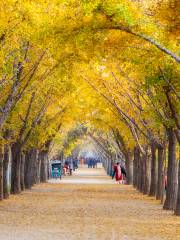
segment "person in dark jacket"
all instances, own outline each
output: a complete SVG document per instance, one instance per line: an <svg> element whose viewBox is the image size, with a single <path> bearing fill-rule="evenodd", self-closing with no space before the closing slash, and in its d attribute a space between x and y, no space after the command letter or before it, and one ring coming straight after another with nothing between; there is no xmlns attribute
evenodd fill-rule
<svg viewBox="0 0 180 240"><path fill-rule="evenodd" d="M123 177L122 183L125 183L126 179L126 171L125 167L121 165L122 179Z"/></svg>
<svg viewBox="0 0 180 240"><path fill-rule="evenodd" d="M114 175L115 177L117 163L116 162L113 166L112 173L112 179L114 179Z"/></svg>
<svg viewBox="0 0 180 240"><path fill-rule="evenodd" d="M121 169L122 173L125 177L126 179L126 170L124 166L121 166Z"/></svg>

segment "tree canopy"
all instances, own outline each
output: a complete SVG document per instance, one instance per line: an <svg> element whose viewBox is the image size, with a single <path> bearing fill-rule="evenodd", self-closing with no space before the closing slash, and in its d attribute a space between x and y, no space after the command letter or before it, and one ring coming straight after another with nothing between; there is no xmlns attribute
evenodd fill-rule
<svg viewBox="0 0 180 240"><path fill-rule="evenodd" d="M83 0L22 0L8 0L0 2L0 60L1 64L0 73L0 139L1 145L9 143L19 143L23 152L33 148L41 150L49 149L49 143L67 148L73 149L80 143L68 135L79 125L87 128L86 134L96 139L116 141L120 138L120 142L116 142L125 155L133 151L134 147L138 146L142 155L146 154L146 145L154 144L157 148L163 146L169 130L173 131L179 144L180 141L179 102L180 95L179 90L179 63L178 26L179 20L178 13L179 5L177 0L136 1L126 0L104 0L87 1ZM68 140L74 144L66 143Z"/></svg>

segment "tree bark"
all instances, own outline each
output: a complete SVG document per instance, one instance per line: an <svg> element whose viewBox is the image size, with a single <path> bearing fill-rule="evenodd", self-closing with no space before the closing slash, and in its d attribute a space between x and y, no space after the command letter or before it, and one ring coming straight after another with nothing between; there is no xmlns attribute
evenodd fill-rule
<svg viewBox="0 0 180 240"><path fill-rule="evenodd" d="M32 184L36 184L38 180L38 151L35 147L33 150L33 158L32 173Z"/></svg>
<svg viewBox="0 0 180 240"><path fill-rule="evenodd" d="M175 201L176 201L175 197L176 193L176 156L176 137L173 129L171 128L169 128L167 132L168 134L168 161L167 180L167 186L166 199L163 208L167 210L173 210Z"/></svg>
<svg viewBox="0 0 180 240"><path fill-rule="evenodd" d="M142 190L143 194L148 194L149 192L149 182L150 184L149 175L149 170L148 172L149 166L149 159L147 150L149 149L146 149L146 154L144 154L142 158L143 164L142 162L143 166L143 181Z"/></svg>
<svg viewBox="0 0 180 240"><path fill-rule="evenodd" d="M132 184L133 180L133 167L132 154L129 150L126 155L126 170L127 174L126 178L127 180L127 184L130 184L128 185Z"/></svg>
<svg viewBox="0 0 180 240"><path fill-rule="evenodd" d="M21 144L18 142L14 143L12 145L11 151L12 149L12 163L11 180L11 193L13 194L17 194L21 192L20 176L21 168Z"/></svg>
<svg viewBox="0 0 180 240"><path fill-rule="evenodd" d="M137 188L138 182L138 167L139 153L138 147L135 147L134 149L134 153L133 168L133 185L136 189Z"/></svg>
<svg viewBox="0 0 180 240"><path fill-rule="evenodd" d="M4 147L0 146L0 200L3 200L4 197L3 194L4 196L3 191L3 161L4 159L3 148Z"/></svg>
<svg viewBox="0 0 180 240"><path fill-rule="evenodd" d="M20 179L21 183L21 190L24 191L25 189L25 180L24 182L25 174L25 155L23 152L21 155L21 174L20 172L21 176L20 178L22 179Z"/></svg>
<svg viewBox="0 0 180 240"><path fill-rule="evenodd" d="M25 186L28 190L29 189L36 183L36 174L37 168L36 170L37 166L36 164L37 162L37 150L34 148L30 149L26 154L25 161L25 177L24 175L25 182Z"/></svg>
<svg viewBox="0 0 180 240"><path fill-rule="evenodd" d="M164 204L165 194L165 176L167 176L167 166L168 162L166 161L167 157L167 148L166 150L167 146L166 148L167 143L165 143L163 155L163 161L164 159L163 164L163 169L162 184L162 191L161 204Z"/></svg>
<svg viewBox="0 0 180 240"><path fill-rule="evenodd" d="M41 153L39 152L37 160L37 170L36 183L40 183L41 167Z"/></svg>
<svg viewBox="0 0 180 240"><path fill-rule="evenodd" d="M143 194L145 180L144 171L145 173L144 164L144 155L142 155L140 159L140 177L139 175L140 181L140 190L139 188L140 192L142 192Z"/></svg>
<svg viewBox="0 0 180 240"><path fill-rule="evenodd" d="M25 158L24 173L24 181L25 187L26 189L30 189L31 186L30 181L30 171L31 171L30 167L29 152L29 151L25 153Z"/></svg>
<svg viewBox="0 0 180 240"><path fill-rule="evenodd" d="M137 165L137 188L140 192L142 188L142 177L141 179L142 168L141 159L142 157L140 153L139 149L138 147L138 152L139 158L136 160L138 160Z"/></svg>
<svg viewBox="0 0 180 240"><path fill-rule="evenodd" d="M151 168L150 163L150 156L149 156L147 151L147 155L146 168L146 187L147 189L146 194L148 194L150 190L150 174L151 176L150 172L151 172L150 166Z"/></svg>
<svg viewBox="0 0 180 240"><path fill-rule="evenodd" d="M164 153L164 149L162 147L158 147L158 172L157 185L156 198L157 200L161 200L162 199L163 191L163 166L164 158L163 160Z"/></svg>
<svg viewBox="0 0 180 240"><path fill-rule="evenodd" d="M179 159L179 163L178 176L178 186L177 201L175 211L175 215L180 216L180 161Z"/></svg>
<svg viewBox="0 0 180 240"><path fill-rule="evenodd" d="M3 187L4 197L5 199L9 198L8 181L8 168L9 164L10 152L10 147L7 143L4 147L4 154L3 169Z"/></svg>
<svg viewBox="0 0 180 240"><path fill-rule="evenodd" d="M47 163L48 155L47 151L42 151L41 154L41 168L40 181L42 182L46 182L47 180L47 174L48 176L47 171Z"/></svg>
<svg viewBox="0 0 180 240"><path fill-rule="evenodd" d="M151 196L155 196L156 194L157 181L156 170L156 147L154 143L152 143L151 146L151 180L150 187L150 191L149 195Z"/></svg>
<svg viewBox="0 0 180 240"><path fill-rule="evenodd" d="M108 161L108 174L110 177L112 170L112 159L111 157Z"/></svg>

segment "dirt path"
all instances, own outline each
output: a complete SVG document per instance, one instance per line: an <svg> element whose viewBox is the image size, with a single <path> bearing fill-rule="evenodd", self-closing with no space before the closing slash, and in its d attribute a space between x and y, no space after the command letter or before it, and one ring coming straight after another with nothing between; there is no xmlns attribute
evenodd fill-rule
<svg viewBox="0 0 180 240"><path fill-rule="evenodd" d="M138 193L129 186L116 185L110 178L105 175L102 169L98 170L89 170L84 168L79 170L72 178L67 177L59 185L59 181L55 180L50 183L38 185L30 191L27 191L18 196L13 196L9 199L0 203L0 240L122 240L180 240L180 218L173 216L171 212L163 211L157 201Z"/></svg>

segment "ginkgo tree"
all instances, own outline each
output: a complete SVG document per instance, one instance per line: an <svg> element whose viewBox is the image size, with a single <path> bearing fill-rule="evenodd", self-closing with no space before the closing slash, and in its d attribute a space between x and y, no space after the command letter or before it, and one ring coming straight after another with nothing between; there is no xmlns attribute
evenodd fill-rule
<svg viewBox="0 0 180 240"><path fill-rule="evenodd" d="M10 149L12 153L12 164L11 193L18 193L25 188L30 188L34 183L47 180L48 153L53 146L57 147L58 138L64 152L67 147L70 151L80 143L68 137L74 127L81 124L88 129L86 133L97 145L98 150L106 160L106 167L110 173L113 158L122 153L126 163L128 183L132 183L141 192L154 196L158 199L163 199L163 175L167 169L168 178L166 199L164 209L175 209L176 214L180 215L180 185L177 181L177 155L180 137L179 108L179 64L177 31L178 17L176 19L178 2L174 0L138 1L97 0L87 1L68 0L64 1L55 0L47 1L15 1L9 0L0 2L1 15L0 26L0 60L1 64L0 73L0 198L8 197L7 172ZM168 151L167 160L164 154Z"/></svg>

